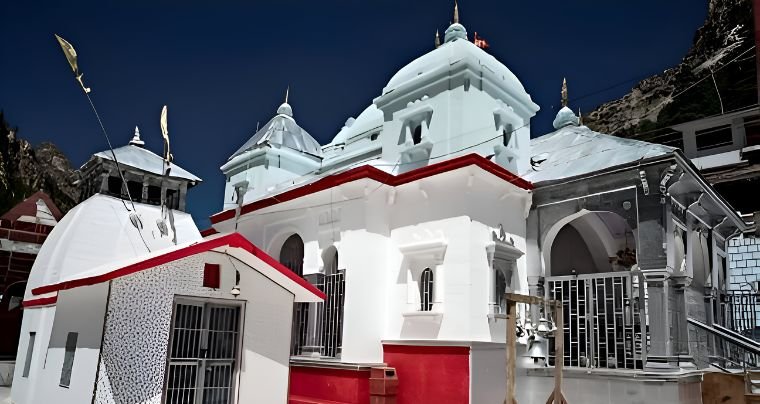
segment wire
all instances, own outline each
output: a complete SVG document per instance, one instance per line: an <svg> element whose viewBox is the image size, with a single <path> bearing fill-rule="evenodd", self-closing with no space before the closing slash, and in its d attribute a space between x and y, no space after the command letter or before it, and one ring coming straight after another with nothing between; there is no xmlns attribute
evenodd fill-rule
<svg viewBox="0 0 760 404"><path fill-rule="evenodd" d="M84 94L85 94L94 113L97 119L108 145L110 151L117 168L122 184L123 189L125 189L133 210L137 211L136 210L133 200L132 200L130 192L122 172L120 166L109 137L96 108L88 92L85 91ZM121 199L124 206L128 211L130 211L122 199Z"/></svg>

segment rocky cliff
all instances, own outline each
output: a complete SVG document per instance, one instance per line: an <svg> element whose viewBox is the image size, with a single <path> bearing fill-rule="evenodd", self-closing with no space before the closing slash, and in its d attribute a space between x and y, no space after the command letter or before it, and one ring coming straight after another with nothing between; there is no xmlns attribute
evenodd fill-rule
<svg viewBox="0 0 760 404"><path fill-rule="evenodd" d="M627 137L634 135L644 139L652 137L643 135L654 133L658 129L671 125L742 108L758 103L754 41L754 30L752 14L752 0L710 0L708 15L704 24L695 34L692 46L680 64L660 74L641 81L627 94L619 99L605 103L584 117L584 123L596 131Z"/></svg>
<svg viewBox="0 0 760 404"><path fill-rule="evenodd" d="M72 168L67 158L52 143L43 143L35 148L27 141L18 137L17 130L12 128L5 120L4 114L0 111L0 213L5 212L30 195L39 190L46 192L64 213L74 206L79 200L79 190L76 184L79 175L77 171Z"/></svg>

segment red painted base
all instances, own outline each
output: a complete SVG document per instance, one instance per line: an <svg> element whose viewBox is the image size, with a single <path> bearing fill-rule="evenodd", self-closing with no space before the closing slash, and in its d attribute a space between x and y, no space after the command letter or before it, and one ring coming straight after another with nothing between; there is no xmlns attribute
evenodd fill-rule
<svg viewBox="0 0 760 404"><path fill-rule="evenodd" d="M304 367L291 364L290 371L290 381L289 404L369 404L369 370L362 371L327 368Z"/></svg>
<svg viewBox="0 0 760 404"><path fill-rule="evenodd" d="M397 393L397 400L398 404L469 403L469 361L470 347L393 345L384 345L384 361L389 366L395 368L399 381Z"/></svg>

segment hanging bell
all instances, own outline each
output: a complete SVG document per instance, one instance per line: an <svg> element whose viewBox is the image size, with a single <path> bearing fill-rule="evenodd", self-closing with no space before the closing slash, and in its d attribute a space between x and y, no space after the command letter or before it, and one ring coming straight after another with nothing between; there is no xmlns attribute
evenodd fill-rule
<svg viewBox="0 0 760 404"><path fill-rule="evenodd" d="M548 320L546 318L542 317L539 320L539 324L536 331L544 336L551 331L551 327Z"/></svg>
<svg viewBox="0 0 760 404"><path fill-rule="evenodd" d="M548 340L540 335L536 334L528 338L528 345L527 356L531 357L534 363L538 363L539 360L543 360L546 364L546 356L547 352Z"/></svg>

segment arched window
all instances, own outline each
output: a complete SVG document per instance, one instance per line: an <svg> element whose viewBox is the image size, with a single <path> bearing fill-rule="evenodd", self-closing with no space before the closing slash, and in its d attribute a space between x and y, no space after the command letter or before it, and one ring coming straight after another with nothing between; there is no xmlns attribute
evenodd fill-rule
<svg viewBox="0 0 760 404"><path fill-rule="evenodd" d="M433 305L434 295L434 282L433 271L429 268L425 268L422 272L419 285L420 293L421 311L431 311Z"/></svg>
<svg viewBox="0 0 760 404"><path fill-rule="evenodd" d="M506 291L507 283L505 275L503 271L498 268L494 268L494 302L495 306L494 309L496 313L501 314L506 314L506 301L504 295Z"/></svg>
<svg viewBox="0 0 760 404"><path fill-rule="evenodd" d="M284 243L280 251L279 260L281 263L299 276L303 277L304 242L298 234L292 234ZM309 303L299 303L294 306L291 345L291 355L301 355L303 347L306 345L306 341L308 329L309 307Z"/></svg>
<svg viewBox="0 0 760 404"><path fill-rule="evenodd" d="M279 261L299 276L303 276L304 242L298 234L293 234L286 240L281 249L280 254Z"/></svg>
<svg viewBox="0 0 760 404"><path fill-rule="evenodd" d="M422 132L422 124L417 124L412 130L412 139L414 144L418 144L421 142Z"/></svg>

